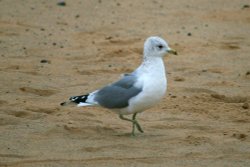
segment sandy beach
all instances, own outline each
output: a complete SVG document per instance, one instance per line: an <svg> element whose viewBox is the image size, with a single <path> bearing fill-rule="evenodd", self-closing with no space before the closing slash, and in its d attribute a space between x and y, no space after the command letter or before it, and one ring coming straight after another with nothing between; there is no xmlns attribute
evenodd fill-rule
<svg viewBox="0 0 250 167"><path fill-rule="evenodd" d="M65 0L66 4L59 5L57 0L48 1L44 0L0 0L0 74L1 80L0 95L0 167L54 167L105 166L109 167L122 166L214 167L247 167L250 163L250 13L250 2L246 0L231 1L223 0L179 0L173 1L153 0L137 1L129 0L125 1L113 0ZM138 115L137 119L144 129L145 133L137 133L136 137L130 137L131 124L125 121L120 120L117 114L105 109L97 107L89 107L79 108L71 106L61 108L59 104L70 96L88 93L120 78L122 73L129 73L139 66L142 60L143 45L146 38L157 34L167 40L170 46L178 51L178 56L168 55L164 59L167 70L168 82L168 92L162 101L154 107Z"/></svg>

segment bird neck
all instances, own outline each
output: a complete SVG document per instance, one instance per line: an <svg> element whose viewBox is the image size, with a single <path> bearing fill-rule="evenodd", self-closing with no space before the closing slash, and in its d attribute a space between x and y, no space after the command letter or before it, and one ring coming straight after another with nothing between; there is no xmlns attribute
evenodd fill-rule
<svg viewBox="0 0 250 167"><path fill-rule="evenodd" d="M141 65L141 68L145 71L151 72L155 72L156 71L165 73L165 68L163 60L163 58L159 56L159 57L144 56L143 61Z"/></svg>

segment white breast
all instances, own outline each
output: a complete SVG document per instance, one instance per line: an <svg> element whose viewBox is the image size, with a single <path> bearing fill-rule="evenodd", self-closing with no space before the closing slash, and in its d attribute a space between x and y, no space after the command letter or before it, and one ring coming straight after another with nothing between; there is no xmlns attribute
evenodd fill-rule
<svg viewBox="0 0 250 167"><path fill-rule="evenodd" d="M165 69L163 61L161 58L156 58L158 59L151 60L155 62L148 62L148 64L142 64L142 66L138 69L140 72L140 77L137 82L138 86L142 86L142 92L135 97L130 100L129 103L128 112L130 113L141 112L151 107L157 103L162 99L166 92L167 86L167 81L165 73Z"/></svg>

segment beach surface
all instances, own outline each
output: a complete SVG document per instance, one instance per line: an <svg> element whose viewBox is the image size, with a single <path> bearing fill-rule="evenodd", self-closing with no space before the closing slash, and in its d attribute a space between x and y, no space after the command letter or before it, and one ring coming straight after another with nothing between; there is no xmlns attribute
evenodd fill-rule
<svg viewBox="0 0 250 167"><path fill-rule="evenodd" d="M112 167L119 166L209 167L248 167L250 162L250 5L249 1L245 0L232 1L224 0L178 0L174 1L152 0L139 1L97 0L69 0L64 4L56 4L60 1L30 0L0 0L0 106L0 167L7 167L55 167L102 166ZM164 60L167 68L168 84L168 92L162 101L154 107L138 115L138 120L146 133L142 134L138 132L136 137L130 137L131 123L119 119L117 113L98 107L86 107L78 108L73 106L61 107L60 103L66 100L71 96L84 94L95 90L120 78L121 74L131 72L140 65L142 59L143 45L146 38L157 34L167 40L170 46L178 51L178 56L170 55L166 56Z"/></svg>

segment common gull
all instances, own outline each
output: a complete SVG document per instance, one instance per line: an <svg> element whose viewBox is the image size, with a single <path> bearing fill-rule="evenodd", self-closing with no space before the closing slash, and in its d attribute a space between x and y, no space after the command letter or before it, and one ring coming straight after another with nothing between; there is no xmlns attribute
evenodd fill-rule
<svg viewBox="0 0 250 167"><path fill-rule="evenodd" d="M157 36L153 36L146 39L144 45L143 60L140 66L133 72L128 74L124 74L121 79L102 88L94 91L85 95L73 96L69 98L69 101L60 103L63 106L72 103L76 104L78 107L83 106L101 106L110 109L119 114L120 119L132 122L132 135L135 136L135 127L139 132L143 133L142 129L136 118L137 114L144 111L159 102L163 97L166 92L167 88L167 83L166 72L163 60L163 58L167 53L176 54L178 53L169 47L167 42L163 39ZM133 114L131 119L124 117L124 115L128 115Z"/></svg>

